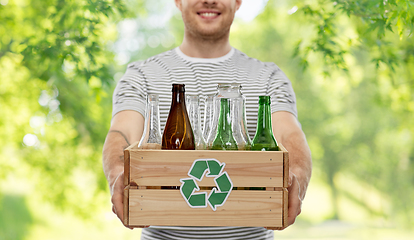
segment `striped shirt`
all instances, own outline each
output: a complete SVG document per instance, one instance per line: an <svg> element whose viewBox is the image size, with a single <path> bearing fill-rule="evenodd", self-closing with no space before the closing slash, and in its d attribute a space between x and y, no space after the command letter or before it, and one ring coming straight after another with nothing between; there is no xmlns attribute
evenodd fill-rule
<svg viewBox="0 0 414 240"><path fill-rule="evenodd" d="M217 58L195 58L187 56L176 48L152 57L144 61L134 62L128 65L126 72L117 85L113 95L113 116L117 113L124 110L135 110L145 116L146 98L147 94L159 94L159 100L161 131L163 131L168 115L171 104L171 94L172 84L185 84L186 95L197 95L201 97L217 93L217 83L238 83L242 85L242 92L246 99L246 116L249 135L253 137L256 129L258 108L258 96L266 95L271 97L271 112L288 111L297 117L296 101L294 92L290 81L278 66L273 63L266 63L249 57L233 47L230 52L224 56ZM153 226L142 230L142 239L273 239L273 231L258 227L176 227ZM203 115L204 101L200 102L201 115Z"/></svg>
<svg viewBox="0 0 414 240"><path fill-rule="evenodd" d="M266 95L271 97L271 111L287 111L297 116L296 101L295 95L290 81L278 66L273 63L265 63L250 57L234 48L225 56L218 58L194 58L186 56L177 48L152 57L144 61L134 62L128 65L126 72L118 83L113 95L113 116L117 113L124 110L135 110L145 116L146 98L147 94L159 94L159 100L161 132L164 128L171 104L171 91L173 83L185 84L186 95L198 95L203 99L208 95L217 93L217 83L240 83L242 87L242 92L246 99L246 116L249 135L253 137L256 129L259 95ZM200 101L201 119L203 119L204 100Z"/></svg>

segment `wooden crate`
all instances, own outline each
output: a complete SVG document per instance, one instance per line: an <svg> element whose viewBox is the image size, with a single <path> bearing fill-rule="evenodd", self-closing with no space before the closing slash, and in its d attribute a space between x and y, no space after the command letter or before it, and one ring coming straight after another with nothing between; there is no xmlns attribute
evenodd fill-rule
<svg viewBox="0 0 414 240"><path fill-rule="evenodd" d="M287 227L288 205L288 153L284 147L280 146L283 151L219 151L197 150L160 150L138 149L136 143L125 149L124 208L124 225L131 227L141 227L150 225L167 226L251 226L266 227L270 229L282 229ZM201 181L194 180L200 190L195 189L188 199L188 186L183 187L184 179L195 176L193 169L199 170L204 168L195 167L196 162L202 165L205 159L208 169L203 173ZM215 201L214 197L206 199L207 206L191 206L190 199L194 195L207 193L200 198L207 196L219 196L220 190L225 202L220 206L220 200ZM206 175L218 169L213 167L224 163L219 173L214 177ZM231 188L223 183L224 175L231 180ZM161 189L161 186L176 186L177 189ZM256 188L260 187L266 190L245 190L252 187ZM226 188L231 190L227 194L222 190ZM182 186L182 193L178 187Z"/></svg>

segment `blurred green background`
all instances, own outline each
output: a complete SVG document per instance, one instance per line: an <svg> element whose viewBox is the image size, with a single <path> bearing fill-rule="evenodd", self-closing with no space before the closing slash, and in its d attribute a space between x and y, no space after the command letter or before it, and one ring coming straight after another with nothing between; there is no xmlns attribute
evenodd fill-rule
<svg viewBox="0 0 414 240"><path fill-rule="evenodd" d="M359 1L327 0L290 1L284 0L244 0L231 31L231 45L252 57L276 63L290 78L296 93L299 118L311 148L314 166L313 174L303 206L303 210L295 225L275 234L275 239L411 239L414 235L414 153L413 148L414 138L414 0L363 0ZM0 239L139 239L140 229L131 230L124 228L111 211L110 196L101 165L102 146L111 120L111 96L116 83L124 73L127 63L144 59L177 46L181 43L183 32L181 17L172 0L151 1L137 0L41 0L0 0Z"/></svg>

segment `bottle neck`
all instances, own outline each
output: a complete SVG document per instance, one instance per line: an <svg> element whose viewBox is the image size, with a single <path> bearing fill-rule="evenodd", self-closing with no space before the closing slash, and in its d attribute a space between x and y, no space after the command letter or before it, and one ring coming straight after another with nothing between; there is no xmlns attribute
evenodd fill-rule
<svg viewBox="0 0 414 240"><path fill-rule="evenodd" d="M151 121L149 123L149 127L151 130L154 129L159 130L159 103L157 102L150 102L147 111L148 109L148 114L147 118Z"/></svg>
<svg viewBox="0 0 414 240"><path fill-rule="evenodd" d="M257 132L261 132L265 131L271 133L272 133L272 129L271 116L270 104L260 104L259 106L258 115L257 128Z"/></svg>
<svg viewBox="0 0 414 240"><path fill-rule="evenodd" d="M218 134L230 132L228 133L231 133L232 129L231 125L230 108L229 100L224 98L222 100L221 98L220 108L220 112L218 126Z"/></svg>
<svg viewBox="0 0 414 240"><path fill-rule="evenodd" d="M181 91L173 91L172 94L172 105L176 105L177 104L181 105L185 105L185 92Z"/></svg>
<svg viewBox="0 0 414 240"><path fill-rule="evenodd" d="M201 118L200 114L199 101L197 97L197 99L193 99L189 98L187 103L186 106L187 109L189 114L190 122L194 132L201 132Z"/></svg>

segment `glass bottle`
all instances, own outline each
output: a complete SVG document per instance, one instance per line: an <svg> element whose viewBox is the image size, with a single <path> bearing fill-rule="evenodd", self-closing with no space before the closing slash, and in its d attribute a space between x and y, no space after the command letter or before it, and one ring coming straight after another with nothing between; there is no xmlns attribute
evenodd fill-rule
<svg viewBox="0 0 414 240"><path fill-rule="evenodd" d="M188 115L189 117L191 126L193 131L195 143L195 149L198 150L204 150L206 149L206 145L201 128L201 120L200 111L199 98L196 94L191 96L187 96Z"/></svg>
<svg viewBox="0 0 414 240"><path fill-rule="evenodd" d="M172 84L172 101L170 110L164 130L162 140L162 149L170 149L191 150L195 150L195 144L194 137L189 118L187 113L185 101L185 84Z"/></svg>
<svg viewBox="0 0 414 240"><path fill-rule="evenodd" d="M206 141L207 141L209 133L211 129L212 122L213 116L213 103L214 95L208 95L206 98L205 102L204 111L204 117L203 136Z"/></svg>
<svg viewBox="0 0 414 240"><path fill-rule="evenodd" d="M251 144L251 140L248 134L246 118L245 107L245 99L243 98L241 94L240 97L239 97L232 99L233 104L232 102L233 124L233 135L237 143L239 150L250 150Z"/></svg>
<svg viewBox="0 0 414 240"><path fill-rule="evenodd" d="M272 129L271 115L270 104L270 96L259 96L259 102L258 117L256 133L253 139L252 143L251 150L258 151L278 151L280 150L274 137Z"/></svg>
<svg viewBox="0 0 414 240"><path fill-rule="evenodd" d="M220 98L228 98L230 101L230 113L232 121L233 136L237 143L239 150L248 150L251 145L251 140L248 134L247 127L246 115L245 110L245 98L241 92L241 84L235 83L219 83L217 87L217 93L214 97L213 104L213 119L209 122L211 122L211 128L207 138L207 147L210 148L215 138L217 131L218 122L220 109Z"/></svg>
<svg viewBox="0 0 414 240"><path fill-rule="evenodd" d="M216 136L212 144L211 149L212 150L238 150L237 143L233 136L232 129L232 120L230 114L230 102L228 98L221 98L220 101L220 112Z"/></svg>
<svg viewBox="0 0 414 240"><path fill-rule="evenodd" d="M156 94L151 94L147 96L147 100L145 116L145 122L143 134L137 148L144 149L161 149L161 145L162 141L160 128L159 107L159 96Z"/></svg>

